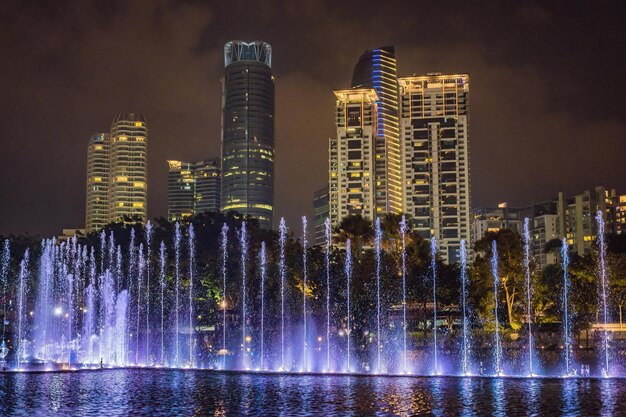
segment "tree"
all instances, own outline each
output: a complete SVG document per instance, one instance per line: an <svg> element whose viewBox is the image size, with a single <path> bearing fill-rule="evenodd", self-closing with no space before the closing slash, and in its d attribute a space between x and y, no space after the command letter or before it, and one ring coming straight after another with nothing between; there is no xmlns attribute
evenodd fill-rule
<svg viewBox="0 0 626 417"><path fill-rule="evenodd" d="M359 215L351 215L343 218L339 224L334 227L334 232L336 235L335 242L344 245L349 238L351 242L351 245L354 249L355 257L359 257L362 252L364 246L371 244L374 237L374 231L372 226L372 222Z"/></svg>
<svg viewBox="0 0 626 417"><path fill-rule="evenodd" d="M487 232L483 238L476 242L475 249L477 256L473 267L478 269L478 274L481 279L489 281L494 279L491 270L492 248L492 242L496 242L498 258L498 274L501 287L504 291L504 295L508 321L510 327L516 330L520 328L520 322L516 316L516 310L521 310L516 304L518 295L520 295L524 286L525 280L523 261L524 258L521 238L517 232L511 229L502 229L496 232Z"/></svg>

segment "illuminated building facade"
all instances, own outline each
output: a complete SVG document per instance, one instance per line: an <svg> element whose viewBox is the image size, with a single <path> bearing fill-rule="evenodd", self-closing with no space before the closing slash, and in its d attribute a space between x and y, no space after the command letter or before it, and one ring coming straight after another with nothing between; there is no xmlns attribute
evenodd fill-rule
<svg viewBox="0 0 626 417"><path fill-rule="evenodd" d="M579 194L567 198L563 192L558 193L557 207L559 234L561 238L566 238L571 251L581 256L591 254L593 249L593 245L597 232L596 214L599 210L604 213L605 225L605 233L614 233L616 224L615 219L615 202L617 197L616 190L597 185L593 190L586 190Z"/></svg>
<svg viewBox="0 0 626 417"><path fill-rule="evenodd" d="M107 224L109 219L108 194L110 171L110 138L108 133L97 133L92 135L88 143L87 164L87 181L86 204L86 231L91 232L99 230Z"/></svg>
<svg viewBox="0 0 626 417"><path fill-rule="evenodd" d="M328 186L316 191L313 198L314 220L314 244L319 245L324 244L326 240L325 233L325 224L326 220L329 216L329 197Z"/></svg>
<svg viewBox="0 0 626 417"><path fill-rule="evenodd" d="M470 181L468 156L469 104L469 75L432 73L427 75L399 78L400 116L400 139L402 151L403 191L403 212L407 214L412 229L425 238L436 237L439 251L445 261L451 263L458 261L461 240L470 241Z"/></svg>
<svg viewBox="0 0 626 417"><path fill-rule="evenodd" d="M110 134L104 133L97 133L90 138L88 146L87 167L86 230L88 234L99 230L109 223L122 221L129 218L145 223L147 219L147 147L148 131L145 119L142 114L128 113L119 113L113 121Z"/></svg>
<svg viewBox="0 0 626 417"><path fill-rule="evenodd" d="M221 179L220 160L218 158L194 162L195 193L194 199L195 205L195 214L207 212L216 212L220 211L221 205Z"/></svg>
<svg viewBox="0 0 626 417"><path fill-rule="evenodd" d="M208 211L215 212L220 210L220 177L219 160L215 159L205 160L206 161L190 162L168 160L169 171L168 176L168 220L177 221Z"/></svg>
<svg viewBox="0 0 626 417"><path fill-rule="evenodd" d="M148 129L144 116L136 113L124 113L117 116L114 120L111 127L111 150L109 192L109 222L117 222L129 218L137 219L144 224L147 219L147 180L148 170L147 163Z"/></svg>
<svg viewBox="0 0 626 417"><path fill-rule="evenodd" d="M221 206L223 211L235 211L258 219L261 226L267 228L272 227L274 208L274 80L271 68L272 47L266 42L256 42L230 41L224 47L225 67L222 83L222 167Z"/></svg>
<svg viewBox="0 0 626 417"><path fill-rule="evenodd" d="M195 189L193 170L193 164L188 162L172 160L167 161L169 167L168 176L168 221L178 221L193 216L195 203L194 199Z"/></svg>
<svg viewBox="0 0 626 417"><path fill-rule="evenodd" d="M509 207L505 201L496 207L484 207L476 208L471 211L471 247L489 232L496 232L502 229L508 229L515 230L520 236L523 232L523 224L525 213L529 210L526 208L519 208Z"/></svg>
<svg viewBox="0 0 626 417"><path fill-rule="evenodd" d="M335 118L337 133L337 137L329 139L329 212L332 226L340 222L346 216L358 214L372 221L376 217L375 146L377 135L377 107L378 95L374 89L349 89L334 91L336 98Z"/></svg>
<svg viewBox="0 0 626 417"><path fill-rule="evenodd" d="M372 88L377 92L376 145L375 166L376 180L376 215L387 213L400 213L402 209L402 182L401 153L399 137L398 108L398 88L395 50L393 46L382 47L382 48L365 51L359 59L353 73L352 88Z"/></svg>

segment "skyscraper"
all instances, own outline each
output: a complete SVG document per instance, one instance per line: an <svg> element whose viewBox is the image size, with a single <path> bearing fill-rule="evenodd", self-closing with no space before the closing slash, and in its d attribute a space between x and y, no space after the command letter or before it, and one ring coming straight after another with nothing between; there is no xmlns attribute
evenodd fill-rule
<svg viewBox="0 0 626 417"><path fill-rule="evenodd" d="M220 172L218 159L209 159L204 161L190 162L168 160L169 171L168 176L168 220L177 221L198 214L210 211L215 212L220 210Z"/></svg>
<svg viewBox="0 0 626 417"><path fill-rule="evenodd" d="M195 187L192 163L173 160L168 160L169 171L168 174L168 220L173 221L178 221L193 216L195 203L194 200Z"/></svg>
<svg viewBox="0 0 626 417"><path fill-rule="evenodd" d="M147 141L148 131L146 121L143 115L134 113L121 113L116 116L112 123L111 130L110 172L109 197L109 222L121 221L127 218L135 218L142 222L147 221Z"/></svg>
<svg viewBox="0 0 626 417"><path fill-rule="evenodd" d="M86 206L86 231L90 232L98 230L105 226L108 222L108 195L110 171L110 138L108 133L97 133L91 136L88 146L87 165L87 183Z"/></svg>
<svg viewBox="0 0 626 417"><path fill-rule="evenodd" d="M374 219L376 215L376 192L375 140L377 136L377 106L378 96L374 89L349 89L334 91L336 98L336 120L337 136L329 140L329 212L332 225L337 225L345 216L358 214L370 220Z"/></svg>
<svg viewBox="0 0 626 417"><path fill-rule="evenodd" d="M375 90L378 98L376 102L377 109L376 130L377 136L375 140L376 145L375 156L376 186L376 215L387 213L400 213L402 209L402 185L401 154L399 138L398 107L398 88L395 49L392 45L377 49L367 50L360 57L354 69L352 83L352 88L370 88Z"/></svg>
<svg viewBox="0 0 626 417"><path fill-rule="evenodd" d="M329 197L328 186L325 187L314 192L313 202L314 220L314 244L319 245L324 244L326 239L325 234L325 223L329 215Z"/></svg>
<svg viewBox="0 0 626 417"><path fill-rule="evenodd" d="M111 133L98 133L91 136L88 146L86 214L86 233L99 230L109 223L121 221L127 218L135 218L142 222L147 221L147 136L148 132L145 118L140 114L130 113L124 114L120 113L114 119L111 126Z"/></svg>
<svg viewBox="0 0 626 417"><path fill-rule="evenodd" d="M224 211L235 211L258 219L261 226L268 228L272 226L274 207L274 82L271 68L272 48L267 42L257 42L229 41L224 47L225 68L222 83L222 194L221 204Z"/></svg>
<svg viewBox="0 0 626 417"><path fill-rule="evenodd" d="M470 186L468 152L469 106L469 75L432 73L424 76L399 78L400 112L400 138L402 150L402 163L404 194L403 212L407 214L412 228L425 238L436 237L442 257L449 263L457 262L461 239L470 242Z"/></svg>

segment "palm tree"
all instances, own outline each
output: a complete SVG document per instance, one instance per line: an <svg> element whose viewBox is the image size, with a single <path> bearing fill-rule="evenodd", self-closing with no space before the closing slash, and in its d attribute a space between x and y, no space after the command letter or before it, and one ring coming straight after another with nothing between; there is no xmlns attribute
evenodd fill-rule
<svg viewBox="0 0 626 417"><path fill-rule="evenodd" d="M374 231L372 226L372 222L359 215L351 215L343 218L340 223L335 226L333 231L335 236L335 242L343 246L349 238L356 255L357 257L361 253L364 246L371 244L374 235Z"/></svg>

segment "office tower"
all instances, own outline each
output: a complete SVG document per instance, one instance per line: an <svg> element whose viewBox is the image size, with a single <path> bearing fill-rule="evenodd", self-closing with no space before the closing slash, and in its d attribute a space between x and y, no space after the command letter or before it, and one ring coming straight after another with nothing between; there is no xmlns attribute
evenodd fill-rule
<svg viewBox="0 0 626 417"><path fill-rule="evenodd" d="M401 154L399 138L398 107L398 89L395 50L393 46L388 46L377 49L368 50L363 53L354 69L352 81L352 87L374 89L377 93L376 148L375 164L376 182L376 215L387 213L400 213L402 209L402 183Z"/></svg>
<svg viewBox="0 0 626 417"><path fill-rule="evenodd" d="M135 219L145 223L147 219L147 143L148 131L146 121L143 115L134 113L121 113L116 116L111 127L111 148L109 198L109 222L123 221L127 219Z"/></svg>
<svg viewBox="0 0 626 417"><path fill-rule="evenodd" d="M220 178L219 159L209 159L204 161L190 162L168 160L169 171L168 176L168 220L177 221L206 212L216 212L220 210Z"/></svg>
<svg viewBox="0 0 626 417"><path fill-rule="evenodd" d="M461 240L470 241L470 184L468 160L469 75L432 73L427 75L399 78L400 114L400 139L402 150L403 192L404 198L402 211L408 215L412 229L425 238L436 237L441 257L450 264L457 261Z"/></svg>
<svg viewBox="0 0 626 417"><path fill-rule="evenodd" d="M221 206L224 211L235 211L258 219L261 226L267 228L272 226L274 206L274 82L271 67L272 48L267 42L256 42L230 41L224 47L225 68L222 83L222 193Z"/></svg>
<svg viewBox="0 0 626 417"><path fill-rule="evenodd" d="M87 163L87 182L86 205L86 229L88 233L102 229L108 222L108 195L110 167L110 138L108 133L97 133L91 136L88 146Z"/></svg>
<svg viewBox="0 0 626 417"><path fill-rule="evenodd" d="M209 159L202 161L198 161L194 163L195 193L194 199L195 205L194 210L194 214L200 214L206 212L216 212L220 211L221 205L221 176L220 163L219 159Z"/></svg>
<svg viewBox="0 0 626 417"><path fill-rule="evenodd" d="M329 216L329 197L328 186L316 191L315 191L313 199L314 219L314 245L320 245L325 244L326 239L325 232L325 224L326 220Z"/></svg>
<svg viewBox="0 0 626 417"><path fill-rule="evenodd" d="M192 163L173 160L168 160L169 171L168 174L168 221L178 221L193 216L194 212L194 200L195 188L193 171L193 167Z"/></svg>
<svg viewBox="0 0 626 417"><path fill-rule="evenodd" d="M329 139L329 210L331 222L333 226L340 222L346 216L358 214L372 221L376 217L375 193L376 189L375 176L375 140L377 136L377 105L378 97L374 89L350 89L334 91L336 98L336 119L337 137Z"/></svg>

